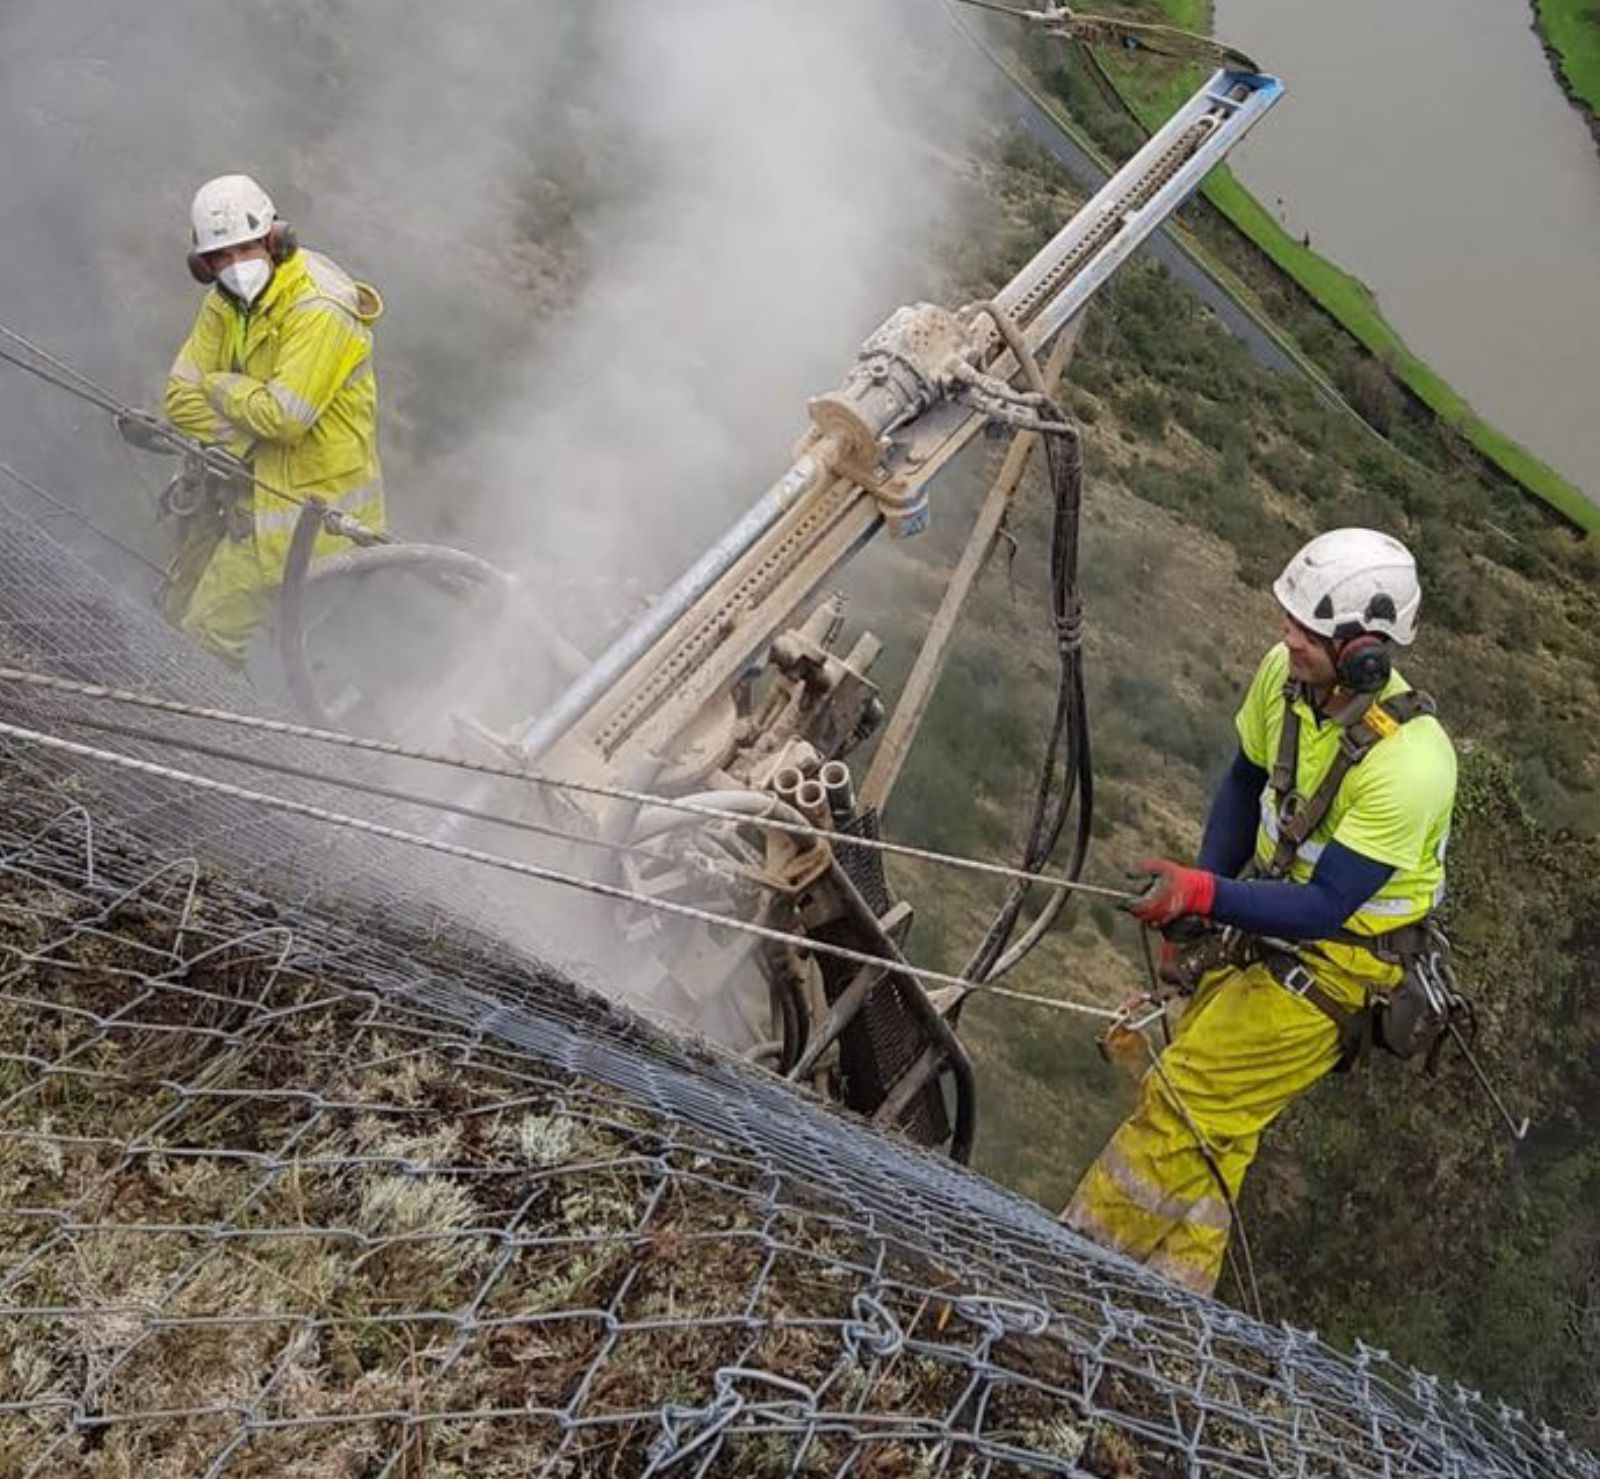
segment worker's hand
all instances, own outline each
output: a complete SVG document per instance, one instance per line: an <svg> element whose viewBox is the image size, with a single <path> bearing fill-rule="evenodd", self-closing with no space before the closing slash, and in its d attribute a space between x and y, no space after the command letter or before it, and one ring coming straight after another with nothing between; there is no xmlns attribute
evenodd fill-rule
<svg viewBox="0 0 1600 1479"><path fill-rule="evenodd" d="M1150 882L1141 897L1121 907L1143 923L1159 929L1184 916L1208 917L1214 902L1217 878L1213 873L1183 866L1170 859L1150 858L1139 861L1134 876L1145 876Z"/></svg>

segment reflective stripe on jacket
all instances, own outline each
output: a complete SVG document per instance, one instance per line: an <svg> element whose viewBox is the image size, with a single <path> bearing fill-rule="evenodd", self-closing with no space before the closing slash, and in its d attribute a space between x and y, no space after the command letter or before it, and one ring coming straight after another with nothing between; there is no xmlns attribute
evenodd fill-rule
<svg viewBox="0 0 1600 1479"><path fill-rule="evenodd" d="M199 440L220 445L251 461L256 477L251 503L257 550L266 575L281 571L302 498L315 494L374 530L384 527L385 518L376 426L376 378L372 372L372 326L383 310L374 289L356 282L328 258L302 248L280 264L257 302L246 313L218 288L207 294L192 331L175 360L167 383L166 412L175 427ZM349 548L347 542L325 534L318 538L318 554Z"/></svg>

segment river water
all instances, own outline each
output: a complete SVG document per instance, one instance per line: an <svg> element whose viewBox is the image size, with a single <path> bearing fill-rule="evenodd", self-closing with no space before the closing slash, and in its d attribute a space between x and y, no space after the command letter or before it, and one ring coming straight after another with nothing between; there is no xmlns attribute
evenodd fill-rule
<svg viewBox="0 0 1600 1479"><path fill-rule="evenodd" d="M1569 106L1544 57L1524 0L1216 0L1216 33L1286 80L1288 95L1233 155L1237 173L1296 236L1308 230L1313 247L1364 279L1403 338L1489 420L1600 499L1600 159L1582 118Z"/></svg>

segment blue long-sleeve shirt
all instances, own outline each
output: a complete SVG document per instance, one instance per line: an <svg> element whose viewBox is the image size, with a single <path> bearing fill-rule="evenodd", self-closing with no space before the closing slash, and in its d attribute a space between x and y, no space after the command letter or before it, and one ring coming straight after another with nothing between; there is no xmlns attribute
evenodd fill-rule
<svg viewBox="0 0 1600 1479"><path fill-rule="evenodd" d="M1212 801L1196 866L1225 878L1236 877L1253 855L1258 824L1260 798L1268 782L1267 771L1249 760L1240 748L1218 787Z"/></svg>
<svg viewBox="0 0 1600 1479"><path fill-rule="evenodd" d="M1308 882L1240 880L1236 877L1254 853L1261 794L1267 783L1267 773L1239 751L1213 797L1197 865L1218 875L1212 920L1251 932L1291 939L1319 939L1331 935L1385 884L1395 869L1333 841L1328 842Z"/></svg>

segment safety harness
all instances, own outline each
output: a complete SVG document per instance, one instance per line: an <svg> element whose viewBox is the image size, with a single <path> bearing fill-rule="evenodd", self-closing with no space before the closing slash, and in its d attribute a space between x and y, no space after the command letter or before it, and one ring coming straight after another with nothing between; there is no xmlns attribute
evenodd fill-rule
<svg viewBox="0 0 1600 1479"><path fill-rule="evenodd" d="M1370 937L1342 929L1310 945L1250 935L1234 927L1219 929L1192 918L1181 919L1164 931L1167 940L1183 944L1176 960L1161 965L1159 977L1182 993L1193 993L1203 976L1219 968L1262 962L1279 985L1321 1011L1337 1028L1340 1052L1334 1071L1349 1072L1375 1046L1404 1059L1422 1058L1431 1074L1447 1041L1455 1041L1478 1083L1516 1141L1527 1138L1530 1120L1513 1116L1473 1051L1478 1022L1471 1003L1461 992L1451 962L1450 945L1436 915ZM1295 789L1300 731L1296 702L1303 696L1299 685L1291 681L1285 688L1286 713L1277 756L1269 776L1277 833L1274 854L1265 867L1252 866L1244 875L1273 880L1286 879L1299 850L1327 814L1346 776L1382 741L1412 719L1437 712L1431 696L1413 689L1384 700L1359 695L1333 718L1343 731L1338 754L1312 796L1302 799ZM1322 990L1302 951L1329 942L1360 947L1402 971L1401 981L1390 990L1370 990L1363 1006L1353 1009Z"/></svg>
<svg viewBox="0 0 1600 1479"><path fill-rule="evenodd" d="M1301 685L1292 679L1284 688L1285 716L1277 754L1269 776L1277 833L1274 856L1255 876L1279 881L1288 877L1297 853L1325 819L1347 775L1380 744L1417 716L1437 714L1436 704L1428 693L1411 689L1384 699L1358 694L1332 719L1342 730L1338 752L1312 796L1303 798L1296 789L1301 722L1297 702L1305 696ZM1416 1032L1395 1030L1392 1042L1384 1030L1388 1009L1400 992L1355 1009L1337 1000L1320 986L1297 949L1273 939L1246 939L1246 949L1263 962L1278 984L1323 1012L1339 1030L1342 1070L1363 1058L1375 1041L1404 1057L1432 1048L1438 1033L1423 1042ZM1385 962L1406 967L1446 949L1437 926L1426 918L1377 935L1362 935L1341 928L1328 937L1332 942L1364 948Z"/></svg>
<svg viewBox="0 0 1600 1479"><path fill-rule="evenodd" d="M1275 879L1287 878L1297 853L1327 815L1348 772L1361 763L1376 745L1417 716L1437 714L1437 707L1430 694L1411 689L1380 701L1372 695L1357 695L1332 720L1342 729L1339 751L1312 796L1303 799L1295 789L1301 728L1297 702L1304 696L1302 686L1292 679L1284 688L1286 711L1279 745L1268 783L1273 796L1278 835L1275 854L1260 876Z"/></svg>
<svg viewBox="0 0 1600 1479"><path fill-rule="evenodd" d="M1432 1051L1445 1033L1444 1017L1436 1008L1455 996L1452 981L1447 988L1448 946L1436 922L1429 917L1373 936L1340 928L1325 938L1333 943L1359 947L1406 972L1401 986L1355 1009L1323 990L1303 955L1303 945L1226 928L1205 927L1167 932L1185 945L1178 959L1162 970L1163 978L1183 992L1193 992L1201 977L1222 966L1242 967L1259 960L1284 989L1308 1002L1330 1019L1338 1030L1341 1049L1339 1071L1348 1070L1376 1044L1405 1058ZM1342 730L1338 752L1312 795L1303 797L1296 788L1301 722L1297 704L1305 695L1301 685L1292 680L1284 687L1285 718L1268 785L1277 835L1273 856L1264 866L1252 864L1244 876L1268 880L1286 880L1299 851L1325 819L1346 777L1376 746L1414 718L1437 712L1431 696L1412 689L1381 700L1370 694L1356 695L1332 719ZM1427 983L1417 980L1424 972L1431 972Z"/></svg>

